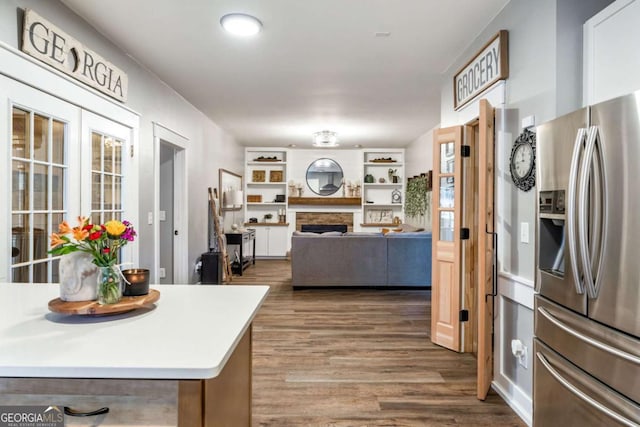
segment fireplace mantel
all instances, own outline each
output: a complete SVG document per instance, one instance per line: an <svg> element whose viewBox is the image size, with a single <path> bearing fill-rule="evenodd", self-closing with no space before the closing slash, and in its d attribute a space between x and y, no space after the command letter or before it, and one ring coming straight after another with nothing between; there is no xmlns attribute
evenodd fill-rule
<svg viewBox="0 0 640 427"><path fill-rule="evenodd" d="M362 200L360 197L288 197L288 205L302 205L325 206L361 206Z"/></svg>

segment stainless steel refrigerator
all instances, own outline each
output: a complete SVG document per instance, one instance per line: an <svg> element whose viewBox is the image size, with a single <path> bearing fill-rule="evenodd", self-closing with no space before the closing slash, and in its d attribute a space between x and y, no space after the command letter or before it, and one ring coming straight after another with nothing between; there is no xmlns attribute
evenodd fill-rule
<svg viewBox="0 0 640 427"><path fill-rule="evenodd" d="M535 307L533 426L640 426L640 92L584 108L539 126L537 130L537 184L539 200L537 220L537 271Z"/></svg>

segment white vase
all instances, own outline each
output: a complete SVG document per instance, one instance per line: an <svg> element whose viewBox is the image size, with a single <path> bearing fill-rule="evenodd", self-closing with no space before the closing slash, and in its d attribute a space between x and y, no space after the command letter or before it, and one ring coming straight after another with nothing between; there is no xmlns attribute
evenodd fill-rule
<svg viewBox="0 0 640 427"><path fill-rule="evenodd" d="M97 292L99 269L92 261L93 259L91 255L84 252L73 252L73 253L61 256L59 264L60 292L60 299L66 301L87 301L97 299Z"/></svg>

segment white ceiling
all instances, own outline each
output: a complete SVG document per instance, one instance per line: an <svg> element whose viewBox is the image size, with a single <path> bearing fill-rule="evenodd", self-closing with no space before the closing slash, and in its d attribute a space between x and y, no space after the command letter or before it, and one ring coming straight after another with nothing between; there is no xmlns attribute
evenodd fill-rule
<svg viewBox="0 0 640 427"><path fill-rule="evenodd" d="M156 74L244 145L310 146L312 133L324 129L336 130L342 148L360 144L366 147L405 146L439 123L442 74L509 0L134 0L62 0L71 8L122 49ZM253 39L239 39L226 34L219 24L220 17L233 11L255 15L263 24L263 31ZM375 37L375 32L391 32L390 37Z"/></svg>

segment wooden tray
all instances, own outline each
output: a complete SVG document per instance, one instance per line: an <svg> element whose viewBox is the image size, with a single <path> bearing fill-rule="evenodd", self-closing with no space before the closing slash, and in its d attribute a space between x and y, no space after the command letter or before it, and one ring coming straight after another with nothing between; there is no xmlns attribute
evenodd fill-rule
<svg viewBox="0 0 640 427"><path fill-rule="evenodd" d="M148 295L134 296L124 296L118 303L106 305L100 305L96 300L88 301L64 301L59 298L51 300L48 304L49 310L57 313L73 315L106 315L122 313L149 306L159 300L160 292L154 289L150 289Z"/></svg>

